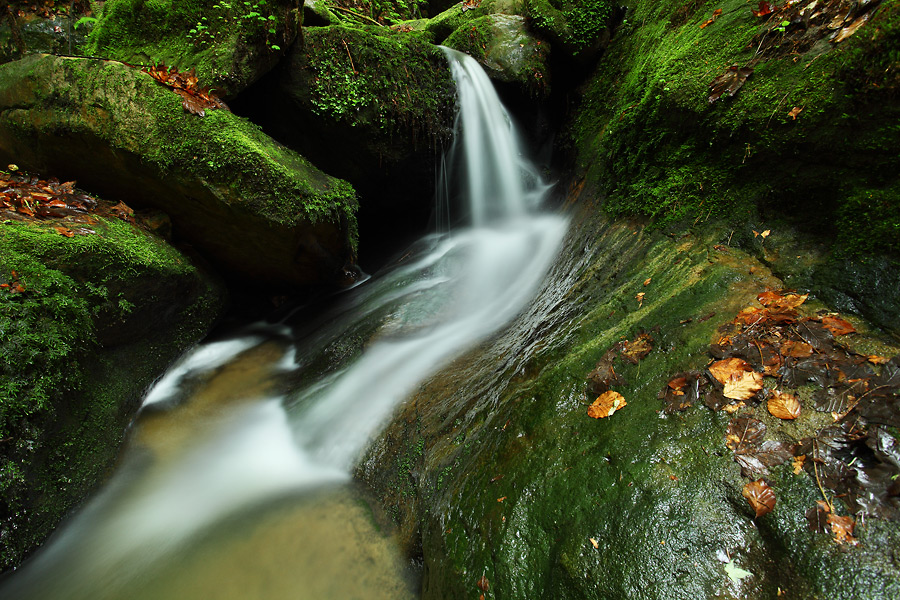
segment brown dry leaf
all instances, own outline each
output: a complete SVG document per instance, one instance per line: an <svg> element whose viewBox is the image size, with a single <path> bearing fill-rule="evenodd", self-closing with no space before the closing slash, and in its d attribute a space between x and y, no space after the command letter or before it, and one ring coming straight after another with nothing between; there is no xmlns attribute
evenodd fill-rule
<svg viewBox="0 0 900 600"><path fill-rule="evenodd" d="M647 356L653 348L653 337L646 333L642 333L636 337L634 341L630 342L625 341L625 346L621 351L621 357L633 364L637 364L641 360Z"/></svg>
<svg viewBox="0 0 900 600"><path fill-rule="evenodd" d="M838 317L832 316L825 316L822 320L822 325L831 332L835 336L845 335L851 333L855 333L856 331L852 324Z"/></svg>
<svg viewBox="0 0 900 600"><path fill-rule="evenodd" d="M759 442L765 434L766 430L765 424L758 420L750 417L737 417L730 420L726 430L726 444L728 448L737 453L749 453L755 450Z"/></svg>
<svg viewBox="0 0 900 600"><path fill-rule="evenodd" d="M615 391L609 390L597 398L588 408L588 416L598 419L609 417L615 412L623 407L627 404L623 396L619 393Z"/></svg>
<svg viewBox="0 0 900 600"><path fill-rule="evenodd" d="M803 358L811 356L813 353L813 349L811 345L804 342L799 342L790 340L786 340L780 347L780 353L784 356L799 358Z"/></svg>
<svg viewBox="0 0 900 600"><path fill-rule="evenodd" d="M746 406L743 401L738 401L740 402L729 404L721 409L728 414L733 414Z"/></svg>
<svg viewBox="0 0 900 600"><path fill-rule="evenodd" d="M851 36L867 21L871 13L872 12L867 12L846 27L843 28L834 39L834 43L839 43Z"/></svg>
<svg viewBox="0 0 900 600"><path fill-rule="evenodd" d="M793 458L792 467L793 474L798 475L803 471L803 465L806 459L806 455L800 455Z"/></svg>
<svg viewBox="0 0 900 600"><path fill-rule="evenodd" d="M776 291L767 291L762 293L757 296L757 300L765 307L779 310L784 309L792 309L796 308L805 302L809 294L798 294L795 292L787 290L778 290Z"/></svg>
<svg viewBox="0 0 900 600"><path fill-rule="evenodd" d="M774 492L764 480L760 479L746 484L742 490L742 494L748 501L754 510L757 518L770 512L774 509L776 502L776 497Z"/></svg>
<svg viewBox="0 0 900 600"><path fill-rule="evenodd" d="M722 13L722 9L717 9L712 13L712 17L700 25L700 28L703 29L713 23Z"/></svg>
<svg viewBox="0 0 900 600"><path fill-rule="evenodd" d="M792 420L798 418L801 412L801 406L799 401L795 395L788 393L775 390L767 402L767 408L770 414L778 418L786 420Z"/></svg>
<svg viewBox="0 0 900 600"><path fill-rule="evenodd" d="M796 120L797 116L802 112L803 108L802 107L798 107L795 106L788 112L787 116L791 117L792 120Z"/></svg>
<svg viewBox="0 0 900 600"><path fill-rule="evenodd" d="M489 582L486 576L482 575L475 585L483 592L487 592L489 589Z"/></svg>
<svg viewBox="0 0 900 600"><path fill-rule="evenodd" d="M715 362L709 368L710 373L724 386L723 395L727 398L738 400L748 400L754 397L763 387L762 382L763 378L762 374L755 372L749 364L742 359L732 357Z"/></svg>
<svg viewBox="0 0 900 600"><path fill-rule="evenodd" d="M75 233L68 229L64 227L62 227L58 226L53 228L61 235L65 237L70 237L68 238L74 237Z"/></svg>
<svg viewBox="0 0 900 600"><path fill-rule="evenodd" d="M885 357L877 355L868 355L867 360L873 364L878 365L882 365L888 363L889 359Z"/></svg>
<svg viewBox="0 0 900 600"><path fill-rule="evenodd" d="M753 68L749 67L738 67L734 65L727 68L724 74L717 76L709 85L711 92L708 98L709 103L712 103L719 99L723 94L727 94L729 97L734 95L743 85L746 80L753 72Z"/></svg>
<svg viewBox="0 0 900 600"><path fill-rule="evenodd" d="M645 292L640 292L634 297L637 299L639 303L639 307L642 306L643 300L645 296Z"/></svg>
<svg viewBox="0 0 900 600"><path fill-rule="evenodd" d="M829 525L830 525L836 542L841 543L847 543L851 545L858 545L858 540L852 536L855 520L849 516L838 516L830 512L826 518Z"/></svg>
<svg viewBox="0 0 900 600"><path fill-rule="evenodd" d="M650 284L652 279L653 278L647 278L643 283L644 286L646 286Z"/></svg>

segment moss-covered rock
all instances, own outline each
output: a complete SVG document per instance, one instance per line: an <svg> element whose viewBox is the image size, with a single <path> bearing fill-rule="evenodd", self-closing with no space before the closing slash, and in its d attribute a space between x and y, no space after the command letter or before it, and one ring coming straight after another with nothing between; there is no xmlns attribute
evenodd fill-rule
<svg viewBox="0 0 900 600"><path fill-rule="evenodd" d="M245 281L285 286L326 285L341 281L353 259L356 199L351 185L320 172L301 156L270 139L253 124L225 110L208 110L204 118L184 111L180 97L139 70L114 62L46 56L34 56L0 67L0 161L13 162L32 170L78 180L83 187L138 205L156 207L171 215L177 236L195 245L211 262Z"/></svg>
<svg viewBox="0 0 900 600"><path fill-rule="evenodd" d="M202 84L214 88L223 97L231 97L247 87L272 68L297 36L302 15L298 0L254 0L250 2L219 0L107 0L94 30L87 50L91 55L125 61L133 64L154 65L161 63L186 71L194 69Z"/></svg>
<svg viewBox="0 0 900 600"><path fill-rule="evenodd" d="M449 138L455 111L455 89L445 57L439 49L416 36L377 27L330 26L304 29L304 42L292 48L276 90L260 100L260 105L267 107L259 117L267 129L305 155L315 157L316 164L328 172L350 181L360 193L363 211L370 210L369 217L383 222L382 231L369 231L370 236L384 235L386 227L397 232L390 220L406 218L410 214L419 215L420 227L430 211L434 184L435 165L443 144Z"/></svg>
<svg viewBox="0 0 900 600"><path fill-rule="evenodd" d="M734 597L775 598L780 592L796 598L893 598L900 592L900 570L892 556L900 535L900 523L869 519L857 525L858 547L839 545L830 535L810 533L804 513L821 497L815 478L804 472L794 475L789 463L773 469L771 480L778 500L775 511L757 519L741 492L746 482L724 438L730 415L697 404L683 412L666 413L657 395L677 373L706 366L715 329L755 302L757 293L784 285L765 265L743 251L727 245L732 230L721 222L708 222L670 236L647 229L645 221L608 221L596 213L593 190L581 194L566 248L536 301L507 331L460 359L422 386L370 452L359 471L401 525L408 551L424 561L424 599L474 597L486 588L496 598L640 598L657 599ZM643 332L653 337L655 347L644 360L614 364L624 383L613 385L628 403L608 419L588 418L587 376L610 348ZM879 353L897 353L897 344L858 323ZM753 575L734 581L726 568L728 561ZM832 418L807 408L812 423L830 423ZM788 431L767 418L779 437Z"/></svg>
<svg viewBox="0 0 900 600"><path fill-rule="evenodd" d="M444 41L443 45L464 52L479 61L490 76L499 81L519 84L528 93L535 96L547 96L550 92L550 73L548 61L550 51L549 44L531 34L525 24L525 17L516 15L492 14L471 20L457 29Z"/></svg>
<svg viewBox="0 0 900 600"><path fill-rule="evenodd" d="M799 14L803 7L786 5L770 16L755 17L746 3L736 0L723 2L630 2L628 14L583 92L570 135L580 166L607 198L605 208L613 214L640 214L652 217L655 225L720 216L732 219L739 230L745 222L783 219L834 244L823 268L832 269L847 258L875 253L896 255L900 239L898 179L900 172L900 143L897 52L900 47L900 3L890 0L858 7L862 25L846 38L834 3L817 16ZM715 98L713 81L738 83L739 68L753 69L742 86ZM866 312L883 326L896 327L900 314L896 307L887 313ZM851 297L866 292L845 290ZM873 301L858 302L862 310Z"/></svg>
<svg viewBox="0 0 900 600"><path fill-rule="evenodd" d="M611 25L616 13L615 3L608 0L525 0L524 13L530 18L533 30L549 40L558 51L582 64L590 64L609 42Z"/></svg>
<svg viewBox="0 0 900 600"><path fill-rule="evenodd" d="M16 566L49 535L60 519L102 481L114 461L128 425L146 388L183 352L207 333L225 305L222 285L196 267L189 259L160 239L124 222L96 217L90 224L78 224L92 234L61 237L52 224L6 220L0 223L0 282L19 285L0 289L0 539L0 571Z"/></svg>

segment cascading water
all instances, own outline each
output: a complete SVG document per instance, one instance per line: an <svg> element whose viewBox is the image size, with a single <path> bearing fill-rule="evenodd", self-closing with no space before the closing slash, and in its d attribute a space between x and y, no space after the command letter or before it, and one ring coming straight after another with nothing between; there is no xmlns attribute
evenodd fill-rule
<svg viewBox="0 0 900 600"><path fill-rule="evenodd" d="M314 489L345 480L369 442L397 407L421 382L454 357L507 324L535 294L560 245L568 224L563 217L534 212L548 188L524 157L510 119L478 63L466 55L446 49L459 94L458 134L447 160L446 181L464 181L460 194L469 202L470 226L423 240L396 265L350 293L335 314L301 340L288 343L287 326L268 326L231 340L203 345L159 383L144 403L153 410L143 418L123 465L103 490L15 575L0 585L0 597L49 600L67 598L172 597L172 589L152 593L155 563L189 554L190 540L209 534L213 524L273 501L308 496ZM317 356L334 355L345 339L365 333L368 345L346 364L325 369L314 383L282 393L286 382L312 370ZM186 378L197 382L215 375L226 390L227 402L204 400L205 387L187 402L173 403ZM269 366L252 372L228 366L270 339L276 338ZM171 404L180 424L168 424L152 443L141 445L144 430L167 416L156 411ZM282 597L269 590L266 599ZM300 588L317 589L305 581Z"/></svg>

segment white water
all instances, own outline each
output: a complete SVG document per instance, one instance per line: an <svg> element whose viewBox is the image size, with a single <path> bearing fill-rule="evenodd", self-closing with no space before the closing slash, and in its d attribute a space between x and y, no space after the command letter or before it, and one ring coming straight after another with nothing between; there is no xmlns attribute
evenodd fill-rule
<svg viewBox="0 0 900 600"><path fill-rule="evenodd" d="M122 597L129 581L147 577L157 560L175 554L188 542L228 516L270 500L349 478L356 461L396 408L425 379L462 352L502 328L533 298L562 241L568 223L561 217L533 212L548 189L524 155L510 119L485 75L474 60L453 50L447 51L460 96L459 133L448 158L448 181L462 181L471 221L468 227L423 240L407 261L351 292L350 308L315 334L284 350L271 369L274 378L283 370L286 355L302 362L304 349L334 343L365 320L378 322L376 335L357 359L333 371L309 387L280 397L245 398L224 415L213 411L173 459L162 460L166 447L158 447L148 466L122 469L99 495L19 572L0 587L0 597L41 599ZM229 361L263 341L254 333L238 339L203 345L171 371L148 396L144 406L169 406L184 376L226 368Z"/></svg>

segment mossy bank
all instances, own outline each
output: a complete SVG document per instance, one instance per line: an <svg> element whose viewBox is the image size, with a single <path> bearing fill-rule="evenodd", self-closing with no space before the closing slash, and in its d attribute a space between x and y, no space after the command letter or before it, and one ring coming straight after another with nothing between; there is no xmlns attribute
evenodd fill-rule
<svg viewBox="0 0 900 600"><path fill-rule="evenodd" d="M111 466L144 391L169 364L206 334L225 306L222 286L167 243L125 222L97 217L87 226L92 233L63 238L51 224L7 219L0 224L0 281L16 285L0 290L0 490L0 571L15 566L44 540L61 519L101 482Z"/></svg>

